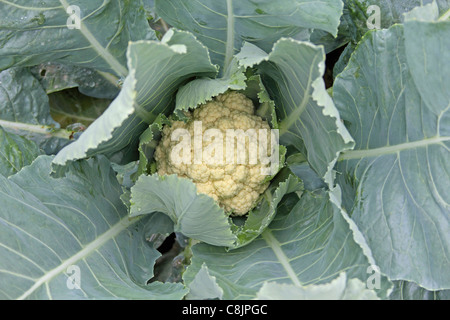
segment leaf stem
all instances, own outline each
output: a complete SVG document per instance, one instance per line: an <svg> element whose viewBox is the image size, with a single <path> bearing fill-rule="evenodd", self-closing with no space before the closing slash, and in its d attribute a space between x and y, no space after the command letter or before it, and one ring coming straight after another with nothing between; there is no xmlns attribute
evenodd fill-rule
<svg viewBox="0 0 450 320"><path fill-rule="evenodd" d="M438 21L444 21L450 18L450 9L448 10L440 17L439 17Z"/></svg>
<svg viewBox="0 0 450 320"><path fill-rule="evenodd" d="M42 285L46 283L55 277L65 272L68 267L76 263L96 251L101 247L107 242L117 236L123 231L140 220L140 216L138 219L131 219L127 216L119 221L107 231L99 236L91 242L85 246L79 251L67 259L53 269L48 271L41 277L25 292L17 300L22 300L27 298L29 296Z"/></svg>
<svg viewBox="0 0 450 320"><path fill-rule="evenodd" d="M233 4L233 0L227 0L227 34L226 47L224 64L224 68L223 72L226 72L233 57L234 53L234 21Z"/></svg>
<svg viewBox="0 0 450 320"><path fill-rule="evenodd" d="M281 245L273 235L270 230L271 229L266 228L266 230L261 234L263 238L273 251L275 254L278 260L285 270L289 278L290 278L294 285L300 286L302 285L290 263L289 258L285 254L281 246Z"/></svg>
<svg viewBox="0 0 450 320"><path fill-rule="evenodd" d="M73 132L62 129L55 129L49 126L24 123L15 122L3 120L0 120L0 127L6 128L25 131L39 134L52 136L55 137L70 140L70 137Z"/></svg>
<svg viewBox="0 0 450 320"><path fill-rule="evenodd" d="M389 154L394 154L406 150L419 148L424 147L435 144L441 144L445 142L450 141L450 137L433 137L435 138L430 138L412 142L408 142L396 145L363 150L351 150L344 152L339 156L338 161L355 159L359 159L367 157L372 157L384 155Z"/></svg>
<svg viewBox="0 0 450 320"><path fill-rule="evenodd" d="M113 85L117 87L119 87L118 85L119 79L118 77L110 73L97 70L96 71L97 73Z"/></svg>

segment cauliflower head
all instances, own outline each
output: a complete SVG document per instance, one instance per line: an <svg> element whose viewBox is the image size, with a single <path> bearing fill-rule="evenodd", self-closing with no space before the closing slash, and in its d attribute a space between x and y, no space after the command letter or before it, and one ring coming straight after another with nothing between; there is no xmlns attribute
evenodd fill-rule
<svg viewBox="0 0 450 320"><path fill-rule="evenodd" d="M233 139L232 148L227 148L225 136L230 129L241 129L244 133L249 129L255 129L256 133L261 129L265 129L268 134L267 141L270 141L270 125L260 117L254 114L254 107L252 101L244 95L235 91L231 91L216 97L211 101L201 105L192 112L187 113L188 121L175 121L163 128L162 137L155 151L155 157L158 175L168 175L172 174L191 179L196 185L197 191L213 198L225 211L237 216L244 215L255 206L259 197L268 187L267 174L263 174L261 169L269 165L261 163L260 159L250 161L249 151L255 141L246 136L245 140ZM176 129L185 129L189 134L182 138L191 141L183 141L191 146L190 162L182 163L173 160L171 155L176 145L180 143L177 139L173 140L172 135ZM195 139L202 141L200 152L203 160L207 160L215 157L216 149L212 148L212 144L218 136L208 140L205 133L209 129L215 129L221 131L223 139L219 141L225 150L222 154L218 154L220 161L204 161L200 163L194 161ZM245 150L245 161L238 160L238 156L242 156L242 150ZM239 145L243 145L242 141L246 141L244 148L239 149ZM234 161L226 161L227 156ZM201 131L198 127L201 122Z"/></svg>

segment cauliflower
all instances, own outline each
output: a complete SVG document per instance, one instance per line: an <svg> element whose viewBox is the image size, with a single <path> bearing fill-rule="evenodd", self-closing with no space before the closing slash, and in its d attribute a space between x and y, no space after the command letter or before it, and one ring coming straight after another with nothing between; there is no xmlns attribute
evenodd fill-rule
<svg viewBox="0 0 450 320"><path fill-rule="evenodd" d="M249 150L253 150L255 141L247 136L243 140L238 138L232 140L232 148L227 148L225 138L219 142L225 150L224 154L217 153L213 146L218 133L211 139L207 138L207 129L217 129L225 137L229 129L241 129L245 133L249 129L255 129L255 133L265 128L270 142L270 125L260 117L254 114L254 107L252 101L242 94L235 91L231 91L216 97L212 100L200 106L192 112L187 113L188 121L174 121L170 126L166 125L162 132L162 138L155 151L155 157L158 175L168 175L172 174L191 179L196 185L197 191L213 198L225 211L237 216L244 215L254 207L260 195L265 191L269 184L266 174L261 170L268 166L258 159L252 161ZM195 146L189 149L188 161L181 162L173 160L173 153L182 152L182 148L176 146L181 142L172 136L178 128L190 133L183 140L184 145ZM196 162L195 145L199 138L203 142L200 151L203 161L200 163ZM248 147L239 149L244 144ZM244 155L245 161L239 160ZM202 126L199 131L199 122ZM241 151L245 149L245 155Z"/></svg>

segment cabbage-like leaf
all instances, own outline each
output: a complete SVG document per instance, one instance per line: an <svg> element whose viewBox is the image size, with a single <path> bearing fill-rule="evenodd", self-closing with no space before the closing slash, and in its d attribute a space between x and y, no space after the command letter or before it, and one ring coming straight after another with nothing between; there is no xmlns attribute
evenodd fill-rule
<svg viewBox="0 0 450 320"><path fill-rule="evenodd" d="M450 0L404 0L400 1L382 0L344 0L346 8L348 9L348 35L351 40L357 43L367 31L376 28L381 29L385 29L390 27L397 23L403 23L405 20L405 14L406 14L417 7L424 6L428 7L434 2L440 14L442 14L450 8Z"/></svg>
<svg viewBox="0 0 450 320"><path fill-rule="evenodd" d="M180 178L175 175L161 176L155 174L149 176L145 175L141 175L134 186L131 189L131 216L161 212L169 216L175 224L175 231L180 232L186 236L216 245L232 246L236 238L232 233L228 221L228 219L223 210L215 203L213 199L203 194L198 194L195 186L193 182L186 178Z"/></svg>
<svg viewBox="0 0 450 320"><path fill-rule="evenodd" d="M2 49L0 53L0 71L15 66L32 66L47 62L61 62L86 67L90 67L115 74L120 77L127 75L125 55L129 41L145 39L155 39L154 33L148 25L141 1L120 1L84 0L73 3L66 0L46 0L45 2L37 0L0 1L0 45Z"/></svg>
<svg viewBox="0 0 450 320"><path fill-rule="evenodd" d="M239 66L236 60L233 60L223 76L218 78L213 78L203 77L191 81L179 89L176 96L176 105L175 112L180 118L184 117L182 111L186 111L194 109L200 105L225 92L228 90L242 90L246 88L246 77L244 73L245 69Z"/></svg>
<svg viewBox="0 0 450 320"><path fill-rule="evenodd" d="M77 87L82 94L92 97L102 99L114 99L120 91L120 82L118 78L111 74L103 72L90 68L80 67L73 65L67 65L59 63L52 63L48 62L29 68L33 74L40 82L48 94L65 90L66 89Z"/></svg>
<svg viewBox="0 0 450 320"><path fill-rule="evenodd" d="M51 118L48 100L46 93L38 81L27 68L11 68L11 69L0 72L0 99L2 102L0 106L0 119L13 122L17 122L51 126L57 126L57 123Z"/></svg>
<svg viewBox="0 0 450 320"><path fill-rule="evenodd" d="M410 280L429 290L450 289L450 199L448 191L450 187L450 65L450 51L443 48L450 48L450 21L426 22L411 20L404 24L367 34L353 54L348 66L337 78L334 86L333 97L346 125L356 142L355 150L342 153L337 169L339 173L339 182L344 192L345 206L360 229L372 250L375 261L392 280Z"/></svg>
<svg viewBox="0 0 450 320"><path fill-rule="evenodd" d="M159 223L145 219L129 219L126 208L120 200L121 189L107 159L103 157L78 162L70 167L65 177L57 179L50 177L51 165L51 157L41 155L30 165L8 179L0 175L0 202L2 206L0 213L0 282L3 286L0 290L0 297L6 299L179 299L186 293L181 284L165 284L157 282L147 285L147 281L153 276L153 264L160 255L145 239L152 230L151 226ZM164 216L156 215L148 218L157 219Z"/></svg>
<svg viewBox="0 0 450 320"><path fill-rule="evenodd" d="M7 177L18 172L25 166L31 164L34 159L41 154L41 152L35 143L21 136L6 132L1 126L0 129L0 175Z"/></svg>
<svg viewBox="0 0 450 320"><path fill-rule="evenodd" d="M300 153L297 153L292 155L287 158L287 165L291 171L303 181L306 190L312 191L323 188L326 188L327 186L325 183L311 168L307 162L306 158Z"/></svg>
<svg viewBox="0 0 450 320"><path fill-rule="evenodd" d="M341 0L307 1L303 0L261 1L241 0L237 1L229 0L225 1L207 0L192 1L172 0L155 0L157 14L174 27L190 31L209 48L213 63L217 64L226 70L232 59L233 55L238 52L244 41L250 42L268 51L277 40L284 36L292 36L308 29L321 29L336 36L343 5Z"/></svg>
<svg viewBox="0 0 450 320"><path fill-rule="evenodd" d="M86 130L77 141L60 151L53 161L56 166L63 166L69 161L85 158L98 154L111 154L126 148L137 148L139 137L160 114L169 113L173 107L176 90L190 78L194 76L215 76L217 69L211 64L207 49L190 34L186 32L171 30L161 42L155 41L141 41L130 43L127 53L129 74L125 79L120 93L103 114L93 123Z"/></svg>
<svg viewBox="0 0 450 320"><path fill-rule="evenodd" d="M234 248L246 245L255 239L271 222L277 211L277 205L286 194L302 190L302 183L287 171L282 171L265 192L259 206L253 209L244 219L240 218L236 222L240 227L234 224L225 213L212 198L204 194L199 194L194 183L186 178L181 178L175 175L161 176L157 174L151 175L141 175L131 190L131 204L130 213L131 217L160 212L164 213L170 217L174 223L176 231L188 237L213 245Z"/></svg>
<svg viewBox="0 0 450 320"><path fill-rule="evenodd" d="M208 268L204 264L196 275L194 279L191 284L189 293L184 297L189 300L194 300L217 299L221 299L223 294L223 290L219 287L216 281L216 278L209 275Z"/></svg>
<svg viewBox="0 0 450 320"><path fill-rule="evenodd" d="M392 292L389 297L389 299L394 300L450 300L450 290L429 291L418 285L413 282L406 281L400 280L402 281L393 281L394 287Z"/></svg>
<svg viewBox="0 0 450 320"><path fill-rule="evenodd" d="M39 82L27 68L12 68L0 72L0 124L6 131L20 135L32 141L36 142L39 147L49 154L58 152L63 147L70 143L70 132L60 129L58 124L51 116L48 96Z"/></svg>
<svg viewBox="0 0 450 320"><path fill-rule="evenodd" d="M316 285L298 286L291 284L281 284L274 282L265 282L257 294L257 299L264 300L377 300L379 299L374 291L367 289L367 284L356 278L348 279L345 273L343 272L335 279L328 283L320 284Z"/></svg>
<svg viewBox="0 0 450 320"><path fill-rule="evenodd" d="M423 17L431 12L437 12L438 15L444 15L450 8L450 0L404 0L400 1L382 0L344 0L344 8L339 29L337 41L334 43L335 47L348 44L335 65L333 71L334 77L343 71L358 43L367 31L374 29L386 29L398 23L403 23L407 15L411 12ZM328 34L324 33L320 30L315 30L311 38L314 43L323 44L328 47L330 43L333 44L332 37ZM422 11L421 7L425 7L428 13ZM416 12L419 8L421 12Z"/></svg>
<svg viewBox="0 0 450 320"><path fill-rule="evenodd" d="M356 227L346 214L340 208L337 190L331 193L321 190L313 192L304 192L299 201L295 194L288 195L278 209L276 217L260 236L248 245L231 251L203 243L195 244L192 248L191 264L183 275L186 284L192 287L194 278L203 266L207 266L209 275L214 278L223 291L223 299L251 299L256 297L259 291L266 282L273 282L300 287L310 285L327 283L336 278L341 272L345 272L349 280L357 278L375 291L378 296L384 298L389 292L391 284L382 274L378 273L368 248Z"/></svg>
<svg viewBox="0 0 450 320"><path fill-rule="evenodd" d="M338 112L332 100L327 92L322 78L325 66L324 62L325 58L323 48L307 42L303 42L290 39L280 39L274 46L272 52L268 54L250 43L245 43L240 53L236 55L241 65L247 67L256 66L263 82L275 104L281 144L294 147L306 155L311 168L329 185L333 185L332 169L340 152L353 147L353 140L342 123Z"/></svg>

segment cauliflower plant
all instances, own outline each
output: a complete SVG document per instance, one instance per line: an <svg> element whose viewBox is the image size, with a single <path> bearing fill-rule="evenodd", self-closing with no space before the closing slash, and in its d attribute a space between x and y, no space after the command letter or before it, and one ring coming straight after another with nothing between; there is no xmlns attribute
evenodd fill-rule
<svg viewBox="0 0 450 320"><path fill-rule="evenodd" d="M213 162L204 161L200 164L193 161L186 163L174 161L171 156L175 146L181 142L173 139L172 135L176 129L186 129L189 133L189 144L193 145L200 132L195 131L195 125L201 121L201 140L205 135L205 131L209 129L219 129L225 138L227 129L240 129L245 132L249 129L255 129L257 133L261 129L266 129L269 134L268 140L270 143L270 125L260 117L254 114L254 107L252 101L244 95L235 91L231 91L216 97L212 100L200 106L192 112L187 113L188 121L175 121L169 126L164 127L161 140L155 151L155 158L157 165L157 171L159 175L176 174L180 177L190 178L197 185L197 191L213 198L225 211L235 215L244 215L254 207L260 195L265 191L269 184L267 177L262 170L269 165L262 163L260 159L256 161L250 161L249 149L254 147L254 141L246 137L245 162L237 161L237 157L242 155L237 153L239 143L233 143L234 150L227 149L224 140L223 145L226 152L223 153L223 161ZM213 141L203 138L202 147L202 153L203 159L211 157L207 151ZM227 155L235 158L231 163L224 160ZM194 158L194 148L190 149L191 155L190 160ZM213 151L212 156L216 156Z"/></svg>

